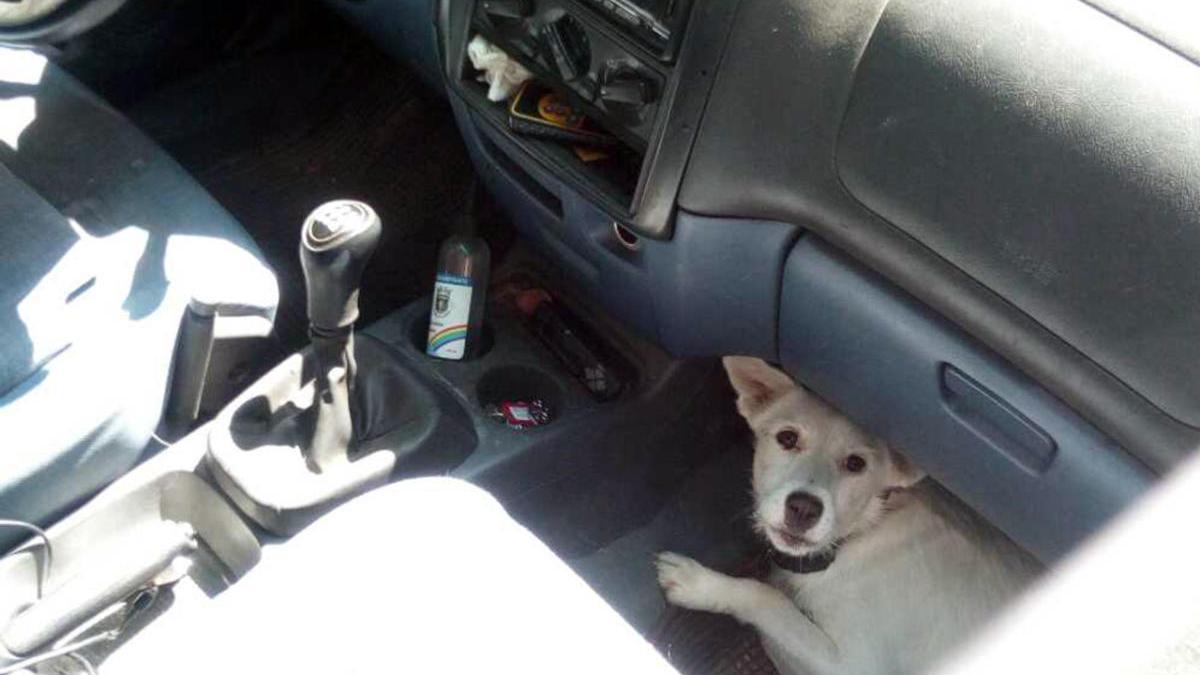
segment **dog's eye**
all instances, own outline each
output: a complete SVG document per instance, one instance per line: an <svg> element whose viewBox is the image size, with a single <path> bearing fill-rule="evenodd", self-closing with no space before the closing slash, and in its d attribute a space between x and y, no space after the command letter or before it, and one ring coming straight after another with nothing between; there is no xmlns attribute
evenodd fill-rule
<svg viewBox="0 0 1200 675"><path fill-rule="evenodd" d="M843 467L847 472L855 474L860 473L866 469L867 463L863 457L857 454L849 454L843 461Z"/></svg>
<svg viewBox="0 0 1200 675"><path fill-rule="evenodd" d="M776 435L776 441L782 448L791 450L796 449L799 443L799 435L795 430L789 429L780 430Z"/></svg>

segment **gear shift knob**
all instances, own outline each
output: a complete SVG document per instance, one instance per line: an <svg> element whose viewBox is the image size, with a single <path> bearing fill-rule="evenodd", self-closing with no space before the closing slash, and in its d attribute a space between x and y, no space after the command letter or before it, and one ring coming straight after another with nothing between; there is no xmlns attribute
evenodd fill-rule
<svg viewBox="0 0 1200 675"><path fill-rule="evenodd" d="M358 294L362 273L378 242L381 231L381 221L373 209L363 202L352 200L335 200L321 205L310 214L304 223L301 236L300 254L307 292L307 309L310 328L314 335L334 335L348 331L358 317Z"/></svg>

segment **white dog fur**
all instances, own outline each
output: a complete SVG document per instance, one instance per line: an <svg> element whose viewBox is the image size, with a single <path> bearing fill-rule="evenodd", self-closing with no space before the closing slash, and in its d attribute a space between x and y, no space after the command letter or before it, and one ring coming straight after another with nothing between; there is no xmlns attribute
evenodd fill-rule
<svg viewBox="0 0 1200 675"><path fill-rule="evenodd" d="M768 582L726 576L676 553L660 553L657 563L659 580L670 602L687 608L728 614L758 629L769 655L782 673L832 674L917 673L926 671L1019 591L1039 568L1027 555L932 484L902 456L868 434L780 371L758 359L728 356L724 362L738 397L737 406L755 434L753 473L756 529L781 553L798 557L835 549L836 557L826 570L799 574L774 566ZM807 530L785 525L785 504L789 494L806 491L825 506Z"/></svg>

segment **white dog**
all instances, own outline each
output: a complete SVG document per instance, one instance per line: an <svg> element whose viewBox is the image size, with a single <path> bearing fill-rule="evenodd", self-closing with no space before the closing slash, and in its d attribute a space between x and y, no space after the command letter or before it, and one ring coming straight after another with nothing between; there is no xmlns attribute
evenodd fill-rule
<svg viewBox="0 0 1200 675"><path fill-rule="evenodd" d="M756 436L752 478L756 502L755 525L773 547L774 564L769 584L754 579L729 577L675 553L661 553L657 560L659 580L670 602L687 608L728 614L757 628L767 651L781 673L823 674L912 673L925 671L1023 587L1038 568L1031 558L932 485L907 460L799 386L784 373L755 358L728 357L724 362L738 397L737 406Z"/></svg>

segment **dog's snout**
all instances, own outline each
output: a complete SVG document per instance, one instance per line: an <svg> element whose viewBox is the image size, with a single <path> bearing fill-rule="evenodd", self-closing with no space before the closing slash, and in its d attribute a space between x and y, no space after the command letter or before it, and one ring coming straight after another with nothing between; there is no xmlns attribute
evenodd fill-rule
<svg viewBox="0 0 1200 675"><path fill-rule="evenodd" d="M819 520L823 512L823 504L821 500L807 492L794 492L787 497L785 504L785 525L789 530L798 531L806 531L812 528Z"/></svg>

